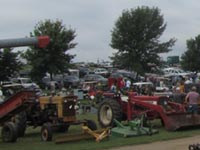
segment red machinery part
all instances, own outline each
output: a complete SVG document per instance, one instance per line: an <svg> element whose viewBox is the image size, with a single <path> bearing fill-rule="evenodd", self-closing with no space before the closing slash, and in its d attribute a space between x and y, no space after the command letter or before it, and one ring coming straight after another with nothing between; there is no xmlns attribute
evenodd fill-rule
<svg viewBox="0 0 200 150"><path fill-rule="evenodd" d="M49 36L39 36L38 39L38 47L43 48L44 48L49 44L50 40Z"/></svg>
<svg viewBox="0 0 200 150"><path fill-rule="evenodd" d="M23 109L25 109L22 107L28 107L23 103L27 103L34 100L32 99L35 98L35 93L32 91L21 91L12 96L2 103L0 105L0 125L7 121L14 115L18 112L19 112Z"/></svg>

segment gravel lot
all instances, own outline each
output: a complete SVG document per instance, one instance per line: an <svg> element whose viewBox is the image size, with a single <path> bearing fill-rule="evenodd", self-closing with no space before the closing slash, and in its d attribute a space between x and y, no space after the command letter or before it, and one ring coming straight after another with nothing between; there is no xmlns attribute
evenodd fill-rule
<svg viewBox="0 0 200 150"><path fill-rule="evenodd" d="M200 134L199 136L195 136L191 137L178 139L165 141L151 143L149 144L136 145L132 146L128 146L116 148L110 149L111 150L188 150L188 146L191 144L195 144L200 143Z"/></svg>

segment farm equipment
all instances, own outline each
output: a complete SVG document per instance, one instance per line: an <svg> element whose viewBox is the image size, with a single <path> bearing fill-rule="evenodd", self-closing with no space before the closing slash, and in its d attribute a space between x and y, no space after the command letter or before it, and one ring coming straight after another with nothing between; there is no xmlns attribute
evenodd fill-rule
<svg viewBox="0 0 200 150"><path fill-rule="evenodd" d="M0 40L0 48L7 48L14 47L29 46L36 46L40 48L45 48L48 44L50 42L50 38L47 36L40 36L38 37L34 37L24 38L10 39L6 39Z"/></svg>
<svg viewBox="0 0 200 150"><path fill-rule="evenodd" d="M95 139L96 142L99 142L105 138L108 138L110 134L110 128L106 128L97 130L92 130L87 126L83 125L82 128L83 129L83 133L70 135L66 135L60 136L56 138L55 143L58 144L68 142L83 140L91 139Z"/></svg>
<svg viewBox="0 0 200 150"><path fill-rule="evenodd" d="M111 129L112 136L113 135L125 137L128 137L144 135L151 135L159 132L157 131L159 130L152 129L152 126L148 127L145 127L143 123L144 123L144 120L145 114L143 115L139 118L128 122L128 125L124 125L115 119L114 118L114 123L118 126Z"/></svg>
<svg viewBox="0 0 200 150"><path fill-rule="evenodd" d="M2 132L2 138L4 142L15 142L20 135L24 135L25 129L26 129L26 125L35 127L41 126L41 139L44 141L51 141L53 136L54 131L62 132L66 132L70 125L79 125L81 124L86 126L92 130L96 130L97 127L94 121L90 120L76 120L76 111L75 106L77 101L77 97L72 95L64 96L45 96L37 97L34 91L20 91L5 101L4 103L0 104L0 125L3 125Z"/></svg>
<svg viewBox="0 0 200 150"><path fill-rule="evenodd" d="M90 120L77 120L76 117L76 111L75 106L77 101L77 97L72 95L69 95L64 97L60 96L52 96L54 97L49 96L39 97L40 107L42 115L41 114L38 116L36 117L39 117L38 121L42 121L41 135L41 139L44 141L51 141L52 139L52 135L53 131L58 131L63 132L67 131L70 125L79 125L81 124L86 126L92 130L96 130L98 128L97 127L94 121Z"/></svg>
<svg viewBox="0 0 200 150"><path fill-rule="evenodd" d="M104 100L100 105L98 109L98 120L101 126L105 127L109 126L113 126L114 119L118 120L119 121L126 120L130 121L137 117L138 115L146 113L149 120L158 119L160 119L165 128L170 131L174 131L185 127L192 126L200 126L200 115L198 114L187 113L185 106L183 104L172 102L168 97L162 96L147 96L137 95L137 94L133 92L129 92L129 96L121 96L121 94L117 93L104 93Z"/></svg>
<svg viewBox="0 0 200 150"><path fill-rule="evenodd" d="M4 142L15 142L18 136L20 131L24 132L24 121L23 123L21 119L19 120L18 121L19 117L16 115L22 112L29 107L30 103L31 103L36 100L34 92L30 91L21 91L19 92L18 92L7 99L2 103L0 105L0 125L3 126L2 129L2 138ZM21 122L20 123L20 124L17 123ZM19 127L19 131L18 129Z"/></svg>

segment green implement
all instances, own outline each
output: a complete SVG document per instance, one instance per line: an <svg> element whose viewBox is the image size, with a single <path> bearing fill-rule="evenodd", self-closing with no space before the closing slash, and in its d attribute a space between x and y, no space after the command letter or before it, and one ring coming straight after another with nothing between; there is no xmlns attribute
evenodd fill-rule
<svg viewBox="0 0 200 150"><path fill-rule="evenodd" d="M118 126L111 129L111 134L115 136L124 137L130 137L144 135L151 135L159 132L157 131L159 130L152 129L151 125L150 127L144 127L143 124L143 115L140 119L136 119L131 121L129 121L128 125L124 125L115 119L114 118L114 122Z"/></svg>

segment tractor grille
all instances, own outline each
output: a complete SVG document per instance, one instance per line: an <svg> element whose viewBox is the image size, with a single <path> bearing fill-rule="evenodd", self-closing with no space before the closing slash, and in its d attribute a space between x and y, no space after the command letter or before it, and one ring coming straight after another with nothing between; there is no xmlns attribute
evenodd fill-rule
<svg viewBox="0 0 200 150"><path fill-rule="evenodd" d="M76 113L75 108L75 104L77 104L73 101L67 101L69 102L65 102L63 105L63 114L64 118L66 116L75 116Z"/></svg>

